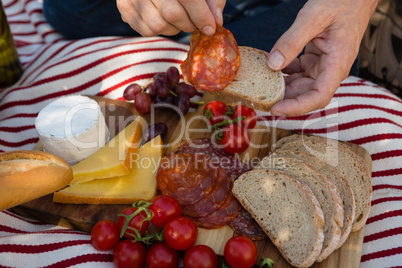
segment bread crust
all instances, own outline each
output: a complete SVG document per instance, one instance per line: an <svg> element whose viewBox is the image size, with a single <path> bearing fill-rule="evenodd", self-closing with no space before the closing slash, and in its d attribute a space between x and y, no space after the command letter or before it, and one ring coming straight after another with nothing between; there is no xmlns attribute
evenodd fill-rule
<svg viewBox="0 0 402 268"><path fill-rule="evenodd" d="M237 74L235 78L228 86L221 90L217 91L212 91L211 93L224 97L229 102L240 103L254 109L268 112L275 103L282 99L283 99L285 90L285 83L283 75L281 71L275 71L270 69L266 63L267 59L267 56L264 51L255 48L244 46L239 46L241 54L255 58L256 56L265 60L256 60L253 62L253 66L246 66L245 60L243 59ZM240 94L232 90L232 88L241 87L243 82L257 85L258 84L275 88L276 96L269 100L260 100L249 95L245 94ZM261 80L260 82L256 81L243 81L246 80L251 79L256 69L261 70L262 74L258 74L255 80ZM267 84L265 75L269 76L273 81L270 86ZM239 78L239 76L244 76L247 78ZM257 90L267 90L265 89L257 88ZM251 87L246 90L252 91ZM262 62L262 64L258 63Z"/></svg>
<svg viewBox="0 0 402 268"><path fill-rule="evenodd" d="M352 189L350 185L344 177L340 175L338 171L330 165L324 161L316 157L312 154L308 152L297 152L289 150L276 150L270 155L277 157L292 157L307 163L307 164L314 165L317 170L318 171L335 184L337 189L344 204L344 216L343 225L341 228L341 234L338 245L335 249L340 248L348 238L351 231L353 221L355 213L355 202L353 193ZM316 260L319 261L320 257Z"/></svg>
<svg viewBox="0 0 402 268"><path fill-rule="evenodd" d="M69 184L73 177L72 170L68 163L61 158L53 154L39 151L34 151L20 150L1 153L0 158L0 211L6 209L16 206L29 201L54 192L63 188Z"/></svg>
<svg viewBox="0 0 402 268"><path fill-rule="evenodd" d="M341 141L321 136L313 135L294 134L289 136L288 136L281 139L276 143L272 146L272 150L275 149L279 149L286 143L302 139L307 140L315 140L319 141L326 142L335 146L338 146L343 149L351 156L357 160L362 165L365 170L368 170L367 164L365 160L359 155L354 152L350 146Z"/></svg>
<svg viewBox="0 0 402 268"><path fill-rule="evenodd" d="M321 227L322 228L324 224L324 216L322 210L317 208L322 208L321 207L320 204L316 197L308 186L307 184L296 179L296 183L300 184L303 190L310 198L310 199L314 205L317 209L316 210L315 212L318 219L319 219L319 223ZM318 233L318 235L312 254L303 263L298 266L301 267L310 267L316 260L316 259L322 251L323 242L325 237L323 231L322 231Z"/></svg>
<svg viewBox="0 0 402 268"><path fill-rule="evenodd" d="M355 200L356 209L351 232L359 231L366 223L371 207L371 202L372 188L370 171L362 165L358 159L354 157L355 153L340 146L328 146L328 143L319 139L312 139L302 140L298 140L285 143L279 148L274 149L277 150L308 151L313 154L318 158L326 162L338 170L350 184L352 188ZM332 151L336 152L340 156L331 156ZM353 178L362 178L361 180ZM348 169L345 171L341 171L344 169ZM342 174L344 173L348 175L348 176Z"/></svg>
<svg viewBox="0 0 402 268"><path fill-rule="evenodd" d="M242 196L241 191L242 186L240 186L242 183L240 178L234 182L234 185L232 191L233 193L245 209L250 212L252 216L261 227L273 243L278 249L281 253L284 258L292 265L298 267L310 267L315 261L321 252L324 239L323 227L324 223L324 216L320 204L308 185L296 179L281 171L273 170L262 169L258 170L255 169L244 174L241 176L243 177L254 172L263 171L280 174L285 178L291 182L295 184L304 192L306 196L309 200L314 209L314 216L313 216L317 232L314 243L313 248L310 253L302 263L296 263L286 255L286 252L282 248L280 244L267 228L265 228L260 216L253 212L253 208L245 196Z"/></svg>
<svg viewBox="0 0 402 268"><path fill-rule="evenodd" d="M301 182L306 183L316 195L319 202L326 200L331 203L331 209L328 209L321 203L325 217L330 217L325 219L324 230L324 242L322 250L316 261L322 261L332 253L336 248L338 246L341 234L341 228L343 224L343 219L344 215L341 197L334 183L329 180L315 169L313 166L295 158L281 156L269 155L262 160L255 168L266 168L283 171ZM310 175L305 177L301 174L296 174L297 170L302 170ZM323 187L319 189L312 187L315 185L314 181L317 181ZM327 195L325 198L316 194L324 191Z"/></svg>

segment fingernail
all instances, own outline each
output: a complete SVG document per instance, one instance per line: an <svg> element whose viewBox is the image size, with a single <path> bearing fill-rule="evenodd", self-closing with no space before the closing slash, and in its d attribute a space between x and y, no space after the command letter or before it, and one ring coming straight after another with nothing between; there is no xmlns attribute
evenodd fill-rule
<svg viewBox="0 0 402 268"><path fill-rule="evenodd" d="M215 11L216 16L217 16L221 23L222 25L223 23L222 9L219 7L217 7Z"/></svg>
<svg viewBox="0 0 402 268"><path fill-rule="evenodd" d="M281 69L284 64L285 60L284 56L279 52L280 51L275 50L274 51L270 53L270 55L268 59L268 66L272 69L277 70Z"/></svg>
<svg viewBox="0 0 402 268"><path fill-rule="evenodd" d="M210 26L206 26L202 28L202 32L207 35L213 35L214 33L214 29Z"/></svg>
<svg viewBox="0 0 402 268"><path fill-rule="evenodd" d="M272 111L271 109L271 114L275 116L282 117L286 117L286 114L282 113L278 111Z"/></svg>

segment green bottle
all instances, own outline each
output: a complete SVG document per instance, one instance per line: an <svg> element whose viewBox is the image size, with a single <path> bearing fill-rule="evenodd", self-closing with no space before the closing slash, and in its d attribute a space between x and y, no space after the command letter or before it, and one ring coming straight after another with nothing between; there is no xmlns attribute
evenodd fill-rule
<svg viewBox="0 0 402 268"><path fill-rule="evenodd" d="M19 59L14 42L13 37L10 30L6 15L5 15L2 4L0 4L1 8L0 17L0 90L13 84L18 81L21 76L23 72L22 66Z"/></svg>

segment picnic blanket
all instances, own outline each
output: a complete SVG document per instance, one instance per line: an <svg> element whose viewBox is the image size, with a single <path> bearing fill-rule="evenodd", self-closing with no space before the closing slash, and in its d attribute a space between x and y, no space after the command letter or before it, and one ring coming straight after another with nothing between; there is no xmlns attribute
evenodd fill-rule
<svg viewBox="0 0 402 268"><path fill-rule="evenodd" d="M134 82L143 84L157 72L164 71L170 66L178 66L185 59L189 46L161 37L148 38L138 37L104 37L75 40L66 40L51 28L42 15L42 0L2 0L25 73L16 84L0 92L0 152L22 149L31 150L39 140L34 125L35 117L42 108L59 97L72 94L96 95L114 99L121 99L126 86ZM402 100L386 89L357 77L350 76L342 82L330 104L324 109L293 118L279 119L268 114L260 113L260 120L275 127L290 129L317 135L322 135L357 144L365 148L371 155L373 162L372 182L373 186L372 207L366 226L363 250L361 260L361 267L397 267L402 265ZM0 267L66 267L70 266L85 267L113 267L112 251L97 251L91 246L89 234L22 217L9 210L0 212Z"/></svg>

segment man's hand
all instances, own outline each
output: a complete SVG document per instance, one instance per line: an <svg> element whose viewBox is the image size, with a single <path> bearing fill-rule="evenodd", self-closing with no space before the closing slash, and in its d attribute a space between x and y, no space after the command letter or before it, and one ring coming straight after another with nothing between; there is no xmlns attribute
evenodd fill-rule
<svg viewBox="0 0 402 268"><path fill-rule="evenodd" d="M148 36L164 35L169 36L178 34L180 31L189 32L199 29L205 34L212 35L215 31L217 22L222 25L222 12L226 2L225 0L135 0L117 0L117 6L122 16L123 21L129 24L132 28L143 36Z"/></svg>
<svg viewBox="0 0 402 268"><path fill-rule="evenodd" d="M290 76L285 78L286 88L285 99L272 106L271 113L275 115L297 116L318 109L323 108L329 103L340 84L347 77L359 50L360 43L371 16L379 0L356 0L352 1L338 0L309 0L299 13L295 21L288 31L284 33L274 46L269 55L268 64L272 69L281 70ZM302 51L305 47L304 55L296 58Z"/></svg>

